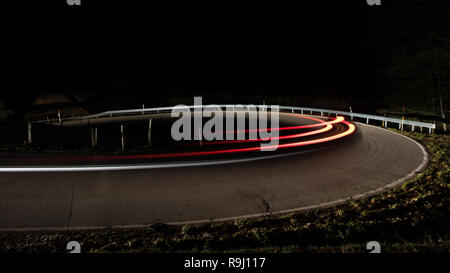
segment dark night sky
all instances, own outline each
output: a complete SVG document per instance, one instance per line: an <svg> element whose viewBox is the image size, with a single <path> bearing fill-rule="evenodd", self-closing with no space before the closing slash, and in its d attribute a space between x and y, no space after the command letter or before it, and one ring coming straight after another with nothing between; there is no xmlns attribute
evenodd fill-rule
<svg viewBox="0 0 450 273"><path fill-rule="evenodd" d="M173 2L164 6L150 5L131 5L129 1L82 1L82 7L69 7L62 1L35 1L5 8L2 17L4 47L2 94L10 104L32 98L38 92L53 88L72 89L76 87L95 86L106 92L120 93L125 89L142 97L170 96L173 90L180 90L184 94L208 95L212 94L245 95L266 94L271 95L351 97L364 97L374 90L375 80L371 71L370 58L361 47L367 25L367 14L381 7L369 7L365 0L345 1L310 1L316 4L299 1L296 5L271 2L251 1L244 4L237 1L211 5L208 1L184 4Z"/></svg>

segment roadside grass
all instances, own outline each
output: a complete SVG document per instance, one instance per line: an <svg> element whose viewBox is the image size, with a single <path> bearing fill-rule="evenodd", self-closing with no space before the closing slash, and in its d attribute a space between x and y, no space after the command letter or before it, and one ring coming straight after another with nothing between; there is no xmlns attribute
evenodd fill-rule
<svg viewBox="0 0 450 273"><path fill-rule="evenodd" d="M366 243L370 241L379 241L383 252L445 252L450 253L450 135L432 135L394 130L412 138L425 146L430 155L430 162L426 169L415 178L396 188L375 196L350 202L337 207L276 216L268 216L257 218L196 225L172 226L157 224L138 229L108 229L89 231L43 232L8 232L0 233L0 252L47 253L66 253L66 243L73 240L81 242L82 252L100 253L107 252L143 252L147 253L174 252L242 252L280 253L291 252L324 253L357 253L366 252Z"/></svg>

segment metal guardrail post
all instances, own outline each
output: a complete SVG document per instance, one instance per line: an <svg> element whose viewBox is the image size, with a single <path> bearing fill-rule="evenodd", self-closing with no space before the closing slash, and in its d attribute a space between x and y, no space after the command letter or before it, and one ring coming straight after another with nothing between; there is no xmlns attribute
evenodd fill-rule
<svg viewBox="0 0 450 273"><path fill-rule="evenodd" d="M148 146L152 145L151 144L151 131L152 123L152 119L149 119L148 128L148 133L147 137L148 141Z"/></svg>
<svg viewBox="0 0 450 273"><path fill-rule="evenodd" d="M32 126L31 122L28 122L27 127L27 138L28 144L31 144L32 142Z"/></svg>
<svg viewBox="0 0 450 273"><path fill-rule="evenodd" d="M122 151L125 150L125 146L124 135L124 127L122 124L120 128L121 132L121 147Z"/></svg>
<svg viewBox="0 0 450 273"><path fill-rule="evenodd" d="M91 144L93 148L97 146L97 135L98 133L97 128L92 127L90 128L91 130Z"/></svg>

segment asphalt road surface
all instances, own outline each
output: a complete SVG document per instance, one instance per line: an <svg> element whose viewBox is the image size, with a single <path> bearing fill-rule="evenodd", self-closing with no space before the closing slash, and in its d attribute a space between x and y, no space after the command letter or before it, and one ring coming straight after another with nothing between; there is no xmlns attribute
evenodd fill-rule
<svg viewBox="0 0 450 273"><path fill-rule="evenodd" d="M427 158L426 152L419 144L406 137L381 128L357 124L358 133L351 140L310 152L255 161L205 166L135 170L82 172L18 172L0 173L0 230L78 229L112 227L130 227L158 223L191 223L223 220L308 209L339 204L348 200L375 194L400 184L413 177L426 166Z"/></svg>

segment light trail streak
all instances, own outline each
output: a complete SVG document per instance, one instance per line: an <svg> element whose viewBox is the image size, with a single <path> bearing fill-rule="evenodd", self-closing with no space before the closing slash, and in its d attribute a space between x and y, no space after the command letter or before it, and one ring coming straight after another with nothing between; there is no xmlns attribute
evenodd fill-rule
<svg viewBox="0 0 450 273"><path fill-rule="evenodd" d="M315 144L322 143L334 140L347 136L353 133L356 129L354 125L344 120L342 123L347 125L348 129L341 133L328 137L305 141L291 143L272 145L261 147L254 147L242 148L219 150L207 151L193 152L171 153L165 154L125 155L96 156L90 157L74 157L68 158L74 160L105 160L128 159L140 159L159 158L184 157L210 155L224 154L237 153L259 151L266 149L276 149L294 147L310 145Z"/></svg>
<svg viewBox="0 0 450 273"><path fill-rule="evenodd" d="M328 131L332 129L334 124L344 121L344 117L338 117L331 121L327 122L317 119L313 119L321 122L321 123L310 125L305 126L311 126L307 128L311 128L321 126L325 126L324 128L307 132L296 134L291 135L274 137L265 139L253 139L235 140L213 141L203 142L202 145L226 144L239 143L262 141L269 141L273 139L283 140L284 139L297 138L323 133ZM290 130L302 128L305 128L304 126L292 126L290 127L272 128L269 130ZM197 143L190 143L183 146L197 146ZM256 129L251 131L256 131L254 130L261 131L267 129ZM299 115L297 117L304 117ZM248 129L244 131L249 131ZM245 130L240 130L243 131ZM239 131L234 131L237 132Z"/></svg>
<svg viewBox="0 0 450 273"><path fill-rule="evenodd" d="M162 158L171 158L184 157L201 156L225 154L239 153L259 151L267 149L280 149L294 147L304 146L327 142L348 136L354 132L356 128L352 123L345 121L343 117L336 117L333 121L326 122L322 120L294 114L287 114L294 116L303 118L303 117L319 121L321 123L310 125L306 125L308 128L320 126L326 126L318 130L278 137L280 139L288 139L301 137L309 135L313 135L329 131L336 124L341 123L346 125L347 129L343 132L331 136L304 141L300 141L289 143L279 144L261 147L260 146L254 147L227 149L209 151L187 152L160 154L126 155L91 156L71 157L57 157L41 159L39 160L69 160L74 161L78 160L83 161L108 160L124 160L128 159L133 160L139 159ZM42 168L43 170L55 168L62 168L62 166L57 167L51 166L18 167L16 166L8 167L0 167L0 171L9 170L11 171L23 169L31 169L28 171L36 170L36 168ZM92 165L89 167L93 170L111 169L112 165L105 167ZM282 130L305 128L305 126L294 126L290 127L276 128ZM73 166L69 168L76 170L83 170L84 166ZM160 164L165 167L164 163L156 163L156 165ZM117 169L125 169L128 167L121 167ZM136 169L136 165L132 168Z"/></svg>

